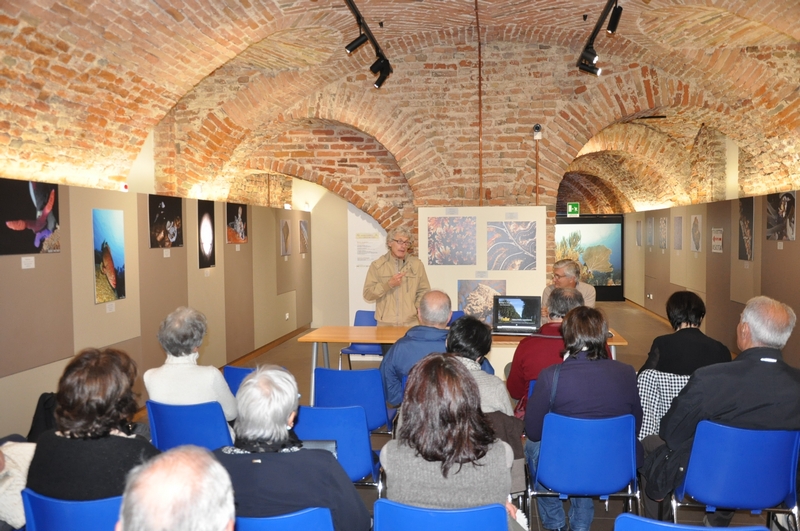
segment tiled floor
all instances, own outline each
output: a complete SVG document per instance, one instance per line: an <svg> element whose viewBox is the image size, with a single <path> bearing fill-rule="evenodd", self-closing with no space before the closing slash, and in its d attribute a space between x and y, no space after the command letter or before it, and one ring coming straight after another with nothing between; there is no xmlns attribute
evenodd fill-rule
<svg viewBox="0 0 800 531"><path fill-rule="evenodd" d="M611 327L618 331L628 342L627 346L617 347L617 360L633 365L637 370L645 362L651 342L656 336L672 332L667 321L629 302L602 302L597 305L606 313ZM291 371L295 376L302 395L301 404L308 404L310 384L311 361L310 344L299 344L294 338L256 357L249 359L241 365L250 366L269 364L281 365ZM613 500L608 503L608 512L603 502L595 501L595 516L592 527L592 531L613 531L613 520L622 512L623 502L619 500ZM684 509L679 511L679 519L682 523L702 525L703 511L694 509ZM731 524L736 526L753 525L763 525L764 517L738 513ZM346 345L331 343L329 347L332 365L337 366L336 354ZM353 369L377 367L378 361L363 362L353 357ZM362 489L360 491L369 508L376 498L374 490ZM382 436L373 436L373 446L377 451L389 438ZM535 513L531 526L531 531L543 531L538 517Z"/></svg>

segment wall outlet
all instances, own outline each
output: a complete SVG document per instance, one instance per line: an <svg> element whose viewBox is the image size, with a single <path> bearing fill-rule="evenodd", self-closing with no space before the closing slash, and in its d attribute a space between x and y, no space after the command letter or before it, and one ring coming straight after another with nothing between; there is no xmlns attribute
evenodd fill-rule
<svg viewBox="0 0 800 531"><path fill-rule="evenodd" d="M289 312L288 314L287 312L285 315L285 320L288 321L290 316Z"/></svg>

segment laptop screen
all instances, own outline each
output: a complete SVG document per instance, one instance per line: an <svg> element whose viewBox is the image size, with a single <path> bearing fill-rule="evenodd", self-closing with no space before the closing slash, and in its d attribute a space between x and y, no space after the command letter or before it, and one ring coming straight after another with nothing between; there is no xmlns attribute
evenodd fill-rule
<svg viewBox="0 0 800 531"><path fill-rule="evenodd" d="M525 296L495 295L493 299L493 327L495 331L520 332L529 332L537 331L541 324L541 296Z"/></svg>

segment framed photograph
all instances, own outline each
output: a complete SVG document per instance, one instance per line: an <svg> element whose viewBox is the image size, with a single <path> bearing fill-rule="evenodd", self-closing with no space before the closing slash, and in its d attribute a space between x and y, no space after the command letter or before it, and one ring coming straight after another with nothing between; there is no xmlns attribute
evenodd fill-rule
<svg viewBox="0 0 800 531"><path fill-rule="evenodd" d="M309 220L299 220L299 228L300 250L300 254L305 254L310 252L310 239Z"/></svg>
<svg viewBox="0 0 800 531"><path fill-rule="evenodd" d="M247 205L234 203L226 203L226 242L229 244L236 244L247 243L248 239L247 234Z"/></svg>
<svg viewBox="0 0 800 531"><path fill-rule="evenodd" d="M477 265L477 218L473 216L453 216L451 217L429 217L427 229L428 253L428 265Z"/></svg>
<svg viewBox="0 0 800 531"><path fill-rule="evenodd" d="M198 200L198 256L200 269L215 267L215 222L214 201Z"/></svg>
<svg viewBox="0 0 800 531"><path fill-rule="evenodd" d="M739 198L739 260L752 261L754 260L753 246L754 244L753 232L754 228L754 197Z"/></svg>
<svg viewBox="0 0 800 531"><path fill-rule="evenodd" d="M160 248L183 247L182 212L182 198L176 197L153 195L148 195L149 218L150 248Z"/></svg>
<svg viewBox="0 0 800 531"><path fill-rule="evenodd" d="M678 216L673 218L673 250L682 250L682 216Z"/></svg>
<svg viewBox="0 0 800 531"><path fill-rule="evenodd" d="M47 253L60 253L59 207L58 202L59 196L58 185L31 181L23 181L7 179L0 179L0 255Z"/></svg>
<svg viewBox="0 0 800 531"><path fill-rule="evenodd" d="M767 227L766 240L778 240L795 241L795 230L796 216L795 212L796 192L792 191L767 195L766 209Z"/></svg>
<svg viewBox="0 0 800 531"><path fill-rule="evenodd" d="M647 246L654 246L654 218L649 216L646 220L647 224L646 230L647 230L646 240L647 242Z"/></svg>
<svg viewBox="0 0 800 531"><path fill-rule="evenodd" d="M124 235L124 212L119 210L92 209L93 244L94 254L94 277L95 305L125 298L125 258Z"/></svg>
<svg viewBox="0 0 800 531"><path fill-rule="evenodd" d="M535 270L537 266L536 246L537 238L537 227L535 221L492 221L487 223L487 270L505 270L512 271Z"/></svg>
<svg viewBox="0 0 800 531"><path fill-rule="evenodd" d="M664 217L659 219L659 249L667 249L668 227L668 218Z"/></svg>
<svg viewBox="0 0 800 531"><path fill-rule="evenodd" d="M702 216L698 215L692 215L690 218L691 223L690 230L690 250L693 252L702 252Z"/></svg>
<svg viewBox="0 0 800 531"><path fill-rule="evenodd" d="M279 237L280 241L280 250L281 256L287 256L291 255L291 234L290 223L288 219L280 219L280 233Z"/></svg>

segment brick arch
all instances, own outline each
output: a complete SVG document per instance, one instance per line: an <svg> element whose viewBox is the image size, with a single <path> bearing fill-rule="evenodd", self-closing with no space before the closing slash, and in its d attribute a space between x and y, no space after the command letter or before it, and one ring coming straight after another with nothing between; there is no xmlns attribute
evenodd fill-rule
<svg viewBox="0 0 800 531"><path fill-rule="evenodd" d="M566 213L566 202L579 202L581 206L581 213L592 214L618 214L633 211L633 207L621 192L607 182L594 175L575 172L568 172L560 182L556 207L557 213Z"/></svg>

